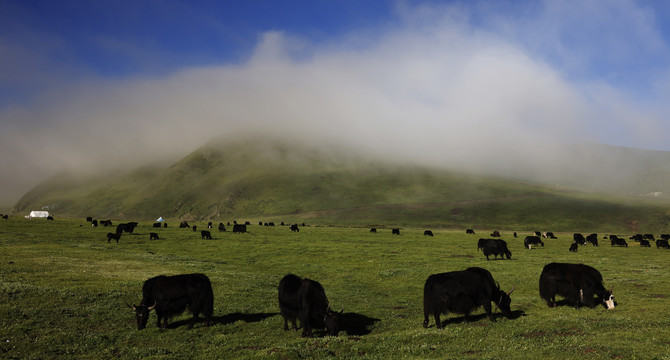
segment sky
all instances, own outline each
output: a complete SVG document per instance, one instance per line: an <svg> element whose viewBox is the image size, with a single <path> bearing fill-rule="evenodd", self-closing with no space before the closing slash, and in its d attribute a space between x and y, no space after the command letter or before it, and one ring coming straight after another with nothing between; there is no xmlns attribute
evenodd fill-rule
<svg viewBox="0 0 670 360"><path fill-rule="evenodd" d="M213 138L270 135L319 144L332 143L397 160L448 166L501 169L519 165L558 164L583 160L563 157L560 149L576 143L596 143L668 151L670 143L670 2L621 0L548 0L544 1L296 0L215 1L159 0L0 0L0 169L0 204L13 204L26 192L58 171L75 170L94 172L122 165L133 166L158 160L179 159Z"/></svg>

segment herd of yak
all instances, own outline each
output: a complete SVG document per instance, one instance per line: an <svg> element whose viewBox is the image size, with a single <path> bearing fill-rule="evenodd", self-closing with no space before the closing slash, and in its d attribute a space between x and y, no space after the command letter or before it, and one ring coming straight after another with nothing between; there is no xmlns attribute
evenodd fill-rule
<svg viewBox="0 0 670 360"><path fill-rule="evenodd" d="M491 321L496 321L492 308L491 302L508 318L512 316L510 295L514 290L503 292L488 270L478 267L470 267L461 271L454 271L430 275L425 282L423 296L424 317L423 327L428 327L432 315L437 328L444 327L439 315L451 313L464 314L466 322L472 310L482 307ZM143 297L140 305L129 306L135 313L138 329L145 329L151 309L155 311L158 327L167 327L169 318L182 313L188 308L192 315L188 328L192 328L201 313L204 317L206 326L211 323L213 312L213 292L210 280L205 274L196 273L170 276L162 275L145 280L142 289ZM323 331L323 334L336 336L340 330L341 312L332 311L323 286L319 282L288 273L278 284L278 301L280 313L284 319L284 330L288 330L290 321L292 330L298 330L297 321L299 319L303 337L312 336L314 330ZM543 268L539 281L539 294L549 307L556 307L556 296L562 296L566 303L578 308L582 306L593 307L600 305L612 310L616 304L611 290L604 289L602 276L598 270L588 265L568 263L550 263ZM490 235L496 239L479 239L477 249L482 251L488 260L490 256L511 259L511 252L497 230ZM657 248L668 248L669 235L664 234L657 240L650 234L636 234L629 239L639 242L642 247L650 247L649 241L655 241ZM569 251L576 251L578 245L591 244L598 247L598 234L583 235L575 233ZM541 238L556 238L552 232L537 233L524 239L524 247L530 249L534 246L545 246ZM107 233L107 241L119 240L123 233L132 233L138 222L117 224L115 233ZM628 246L627 241L615 235L609 235L611 246ZM233 224L233 232L246 232L246 227L250 223L240 224ZM200 232L203 239L211 239L211 235L207 229ZM107 220L99 222L103 226L112 226L112 221ZM96 227L99 223L90 217L86 220ZM299 231L297 224L291 224L290 231ZM167 227L167 223L155 223L153 227ZM187 222L182 222L179 228L190 228ZM225 231L225 224L219 223L219 231ZM152 232L149 239L158 239L158 235ZM474 234L473 229L467 229L466 234ZM393 229L392 234L399 234L399 229ZM433 236L432 232L428 230L423 234ZM275 224L262 223L258 225L271 226ZM197 231L197 226L192 226L193 232ZM212 228L211 221L207 227Z"/></svg>
<svg viewBox="0 0 670 360"><path fill-rule="evenodd" d="M482 306L491 321L496 321L492 308L491 302L508 318L512 316L510 294L515 290L503 291L488 270L478 267L470 267L461 271L454 271L430 275L425 282L423 298L424 316L423 327L429 327L430 315L434 317L436 329L444 327L439 315L451 313L464 314L466 322L474 310ZM138 329L145 329L150 310L156 310L157 327L166 327L168 318L181 313L188 308L193 315L188 327L192 327L201 313L204 317L206 325L210 325L213 309L213 292L209 278L203 274L184 274L172 276L158 276L146 280L142 288L143 296L140 305L130 307L135 312ZM281 279L278 288L278 301L280 313L284 319L284 329L299 330L297 323L299 319L303 337L312 336L315 329L326 335L338 335L342 313L332 310L323 287L319 282L289 273ZM550 263L543 268L539 281L539 294L549 307L557 306L556 296L564 297L564 302L578 308L585 306L592 308L600 305L612 310L616 305L611 289L607 290L603 285L603 278L598 270L588 265L568 263ZM505 241L500 239L479 239L478 246L489 260L489 255L510 259L511 254ZM534 245L545 246L541 237L556 238L553 233L537 233L524 239L524 247L530 249ZM569 249L588 243L598 246L598 237L595 233L585 237L580 234L573 234L574 242ZM650 235L636 235L630 238L639 241L641 246L649 246ZM615 236L609 236L612 246L627 246L624 239ZM663 235L661 239L656 241L657 247L667 248L668 235ZM500 238L500 233L495 231L490 236ZM291 225L291 231L299 231L296 225ZM425 235L433 236L432 231L425 231ZM399 229L393 229L392 234L399 234ZM475 234L469 228L467 234ZM189 226L182 223L181 227Z"/></svg>

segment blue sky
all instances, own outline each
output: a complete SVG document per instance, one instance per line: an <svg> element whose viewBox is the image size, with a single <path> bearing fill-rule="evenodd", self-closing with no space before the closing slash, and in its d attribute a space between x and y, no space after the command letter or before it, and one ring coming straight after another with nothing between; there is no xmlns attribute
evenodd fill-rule
<svg viewBox="0 0 670 360"><path fill-rule="evenodd" d="M109 164L185 154L217 135L264 132L331 142L411 161L420 158L435 164L504 164L511 159L531 163L559 158L552 145L579 142L593 142L670 151L670 54L670 2L621 0L545 1L352 1L168 1L0 0L0 166L24 164L11 174L0 174L0 202L14 200L41 179L63 168L88 168L101 162ZM40 155L40 147L49 149L49 160ZM535 151L527 151L529 138Z"/></svg>

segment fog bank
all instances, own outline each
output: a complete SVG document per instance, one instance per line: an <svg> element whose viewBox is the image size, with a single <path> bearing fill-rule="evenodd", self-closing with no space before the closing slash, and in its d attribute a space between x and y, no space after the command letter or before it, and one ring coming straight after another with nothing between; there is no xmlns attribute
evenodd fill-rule
<svg viewBox="0 0 670 360"><path fill-rule="evenodd" d="M244 63L182 69L167 76L113 80L90 77L80 81L67 83L30 104L0 108L0 167L12 170L0 172L0 203L13 202L47 176L65 169L93 172L122 165L128 168L158 160L179 159L216 136L272 136L315 144L337 144L390 160L547 180L567 169L592 168L600 164L565 151L575 144L623 139L624 145L645 147L663 143L665 108L643 105L606 82L576 81L565 76L561 69L521 45L491 31L476 29L452 9L444 9L440 16L422 17L420 11L410 10L403 28L359 32L327 44L311 44L296 36L272 30L261 34L254 52Z"/></svg>

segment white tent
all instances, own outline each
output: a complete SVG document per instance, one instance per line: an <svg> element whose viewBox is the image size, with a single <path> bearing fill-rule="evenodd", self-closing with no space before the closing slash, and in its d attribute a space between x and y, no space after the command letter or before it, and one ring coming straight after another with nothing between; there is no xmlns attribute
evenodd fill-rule
<svg viewBox="0 0 670 360"><path fill-rule="evenodd" d="M163 222L165 220L161 217L159 217L159 218L154 221L160 222Z"/></svg>
<svg viewBox="0 0 670 360"><path fill-rule="evenodd" d="M31 211L28 217L29 219L36 218L46 218L49 216L49 212L47 211Z"/></svg>

